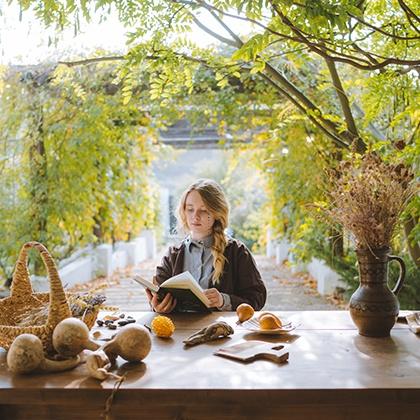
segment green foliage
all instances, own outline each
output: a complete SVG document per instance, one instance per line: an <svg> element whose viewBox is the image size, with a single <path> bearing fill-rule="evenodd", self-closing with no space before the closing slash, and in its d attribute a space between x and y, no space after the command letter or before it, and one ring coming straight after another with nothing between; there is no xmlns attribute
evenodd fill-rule
<svg viewBox="0 0 420 420"><path fill-rule="evenodd" d="M151 83L152 94L155 99L159 97L165 106L169 96L180 92L181 86L193 88L191 73L184 73L186 56L193 64L201 63L213 69L217 83L220 88L228 87L229 82L225 75L230 66L238 67L231 74L239 75L247 70L268 77L289 95L306 115L348 144L348 118L342 115L350 111L336 98L332 101L337 107L330 112L322 107L326 105L305 89L301 90L302 72L300 67L307 62L306 69L312 72L319 60L331 59L340 67L337 71L354 72L353 83L357 84L361 79L389 74L391 79L398 80L404 74L413 79L407 70L410 65L415 66L418 58L418 30L415 26L416 18L420 13L418 3L414 0L407 0L404 7L398 2L387 0L370 1L366 4L356 0L327 1L323 0L306 1L295 3L290 1L216 0L206 2L174 0L123 0L87 0L79 2L65 0L42 2L34 0L19 0L22 10L34 8L38 17L48 25L73 25L78 31L81 17L87 20L94 15L105 19L111 12L117 12L122 23L128 28L130 49L128 61L138 63L149 59L161 66ZM230 57L211 48L200 48L187 37L194 23L230 48ZM218 32L205 18L210 12L222 31ZM239 34L232 22L241 23L248 32ZM125 82L125 101L129 100L130 85L128 77ZM273 69L286 80L273 76ZM333 76L327 73L327 83L331 83ZM322 93L322 82L317 85Z"/></svg>
<svg viewBox="0 0 420 420"><path fill-rule="evenodd" d="M263 205L266 200L266 195L264 189L264 180L259 173L255 171L252 162L252 152L248 151L243 151L239 154L237 150L233 150L230 157L228 169L225 174L221 182L226 191L230 201L230 228L232 229L234 237L238 238L244 242L248 248L255 252L261 251L261 247L262 241L265 236L264 222L265 217Z"/></svg>
<svg viewBox="0 0 420 420"><path fill-rule="evenodd" d="M412 260L406 253L403 257L406 267L406 274L404 284L398 296L401 309L418 310L420 309L420 285L418 280L419 278L419 270ZM389 265L389 284L391 288L394 285L399 275L399 264L391 263Z"/></svg>
<svg viewBox="0 0 420 420"><path fill-rule="evenodd" d="M307 131L304 123L291 114L288 118L284 118L283 123L276 129L272 131L270 136L261 135L264 148L258 150L257 159L266 175L270 209L272 213L271 218L274 235L285 235L292 239L299 230L305 219L312 211L307 205L323 198L323 170L325 162L317 156L318 152L315 137Z"/></svg>
<svg viewBox="0 0 420 420"><path fill-rule="evenodd" d="M48 82L28 77L24 80L21 74L4 79L1 104L1 146L5 152L0 168L3 176L1 187L2 200L0 204L0 240L2 244L0 259L3 269L8 277L21 243L28 240L39 240L48 246L55 255L65 256L74 248L95 241L125 240L138 233L144 227L151 227L156 223L157 199L151 178L150 167L153 157L153 130L150 126L150 119L138 104L124 105L124 93L112 88L111 80L114 69L102 66L76 71L59 66L52 73L50 68L45 70Z"/></svg>
<svg viewBox="0 0 420 420"><path fill-rule="evenodd" d="M292 251L298 260L308 262L314 257L323 261L337 273L347 286L345 296L348 300L359 284L359 280L356 256L354 251L349 243L346 243L344 256L340 257L334 255L333 248L334 241L338 239L337 235L332 234L330 227L315 220L308 216L300 227L294 239L294 247Z"/></svg>
<svg viewBox="0 0 420 420"><path fill-rule="evenodd" d="M299 233L295 239L295 245L292 251L297 258L302 261L308 261L313 257L323 260L339 275L341 279L347 286L344 292L344 299L349 300L351 296L359 286L359 278L357 257L351 244L347 239L345 245L345 255L342 257L334 257L331 244L335 238L331 236L329 227L315 222L309 217L300 227ZM406 268L406 274L403 287L398 296L401 310L405 309L416 310L420 309L420 285L418 280L419 270L410 257L398 248L397 243L393 254L398 255L402 255ZM390 261L389 265L388 284L391 289L393 288L399 275L399 264Z"/></svg>
<svg viewBox="0 0 420 420"><path fill-rule="evenodd" d="M243 141L252 137L252 143L246 148L255 152L254 163L266 175L268 200L264 213L269 214L275 233L285 234L293 240L310 243L313 237L327 245L324 226L318 222L308 205L324 200L322 170L346 152L334 146L350 147L355 139L359 142L359 151L367 144L391 160L401 158L418 172L420 151L419 141L418 80L415 69L418 64L418 30L416 23L420 14L420 2L407 0L403 3L390 0L373 0L365 3L355 0L268 1L252 0L173 1L153 0L93 0L80 3L68 0L41 2L34 0L20 0L23 9L35 6L38 16L48 24L77 24L79 17L95 14L107 15L112 8L116 9L122 22L130 29L127 59L120 72L125 104L130 104L138 90L147 89L151 98L149 111L158 126L166 125L171 119L187 116L195 127L217 124L221 136L233 133L235 141ZM201 47L184 36L194 22L205 28L210 9L220 31L207 26L207 32L226 47ZM418 219L420 204L417 199L412 201L404 216ZM418 242L420 229L418 222L409 237ZM317 254L313 248L306 246L302 258ZM407 145L402 151L395 150L394 145L403 139ZM241 33L235 31L232 21L239 22L243 27ZM349 268L349 279L354 272Z"/></svg>

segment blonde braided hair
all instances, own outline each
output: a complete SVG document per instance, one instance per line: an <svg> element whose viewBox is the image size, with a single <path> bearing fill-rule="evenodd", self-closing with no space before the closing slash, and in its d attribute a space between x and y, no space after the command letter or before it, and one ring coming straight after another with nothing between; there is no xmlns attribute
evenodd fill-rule
<svg viewBox="0 0 420 420"><path fill-rule="evenodd" d="M185 210L187 197L189 193L195 190L199 193L207 209L215 219L212 229L213 239L212 253L213 257L213 264L214 270L212 278L214 284L218 283L223 272L224 265L226 261L224 253L227 243L227 238L225 234L225 230L228 225L229 206L225 195L220 185L211 179L199 179L189 186L182 195L177 210L179 227L185 232L189 231Z"/></svg>

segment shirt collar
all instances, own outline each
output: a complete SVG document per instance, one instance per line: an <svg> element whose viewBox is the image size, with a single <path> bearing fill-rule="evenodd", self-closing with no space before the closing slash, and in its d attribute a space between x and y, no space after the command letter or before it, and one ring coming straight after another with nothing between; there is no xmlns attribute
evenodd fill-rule
<svg viewBox="0 0 420 420"><path fill-rule="evenodd" d="M193 240L190 235L185 239L185 243L189 250L191 251L191 247L193 246L209 248L213 245L214 240L213 239L213 235L211 234L206 237L199 240Z"/></svg>

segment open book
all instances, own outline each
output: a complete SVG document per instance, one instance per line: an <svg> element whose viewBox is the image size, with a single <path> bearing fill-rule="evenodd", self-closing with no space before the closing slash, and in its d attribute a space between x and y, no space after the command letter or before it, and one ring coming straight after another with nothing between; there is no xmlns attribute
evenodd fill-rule
<svg viewBox="0 0 420 420"><path fill-rule="evenodd" d="M140 284L151 291L157 293L162 300L168 291L177 301L176 310L182 312L188 312L193 311L195 312L210 311L209 306L209 302L202 288L195 280L189 271L185 271L164 281L160 286L153 283L139 276L134 276L133 280Z"/></svg>

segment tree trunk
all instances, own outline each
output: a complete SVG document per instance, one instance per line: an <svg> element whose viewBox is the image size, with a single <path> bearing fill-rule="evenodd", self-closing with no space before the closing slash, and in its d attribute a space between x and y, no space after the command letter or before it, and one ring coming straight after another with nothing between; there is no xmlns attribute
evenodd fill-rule
<svg viewBox="0 0 420 420"><path fill-rule="evenodd" d="M102 226L101 219L99 215L97 215L93 217L95 224L93 228L93 232L94 236L98 239L99 243L102 243L103 241L103 231Z"/></svg>
<svg viewBox="0 0 420 420"><path fill-rule="evenodd" d="M43 112L42 105L38 99L39 94L35 89L31 89L34 98L32 127L31 142L29 149L30 175L30 192L32 204L31 208L30 223L32 223L32 228L30 232L31 239L36 240L47 246L47 213L48 195L47 162L46 150L44 141ZM38 257L35 261L35 273L39 274L43 268L42 260Z"/></svg>

